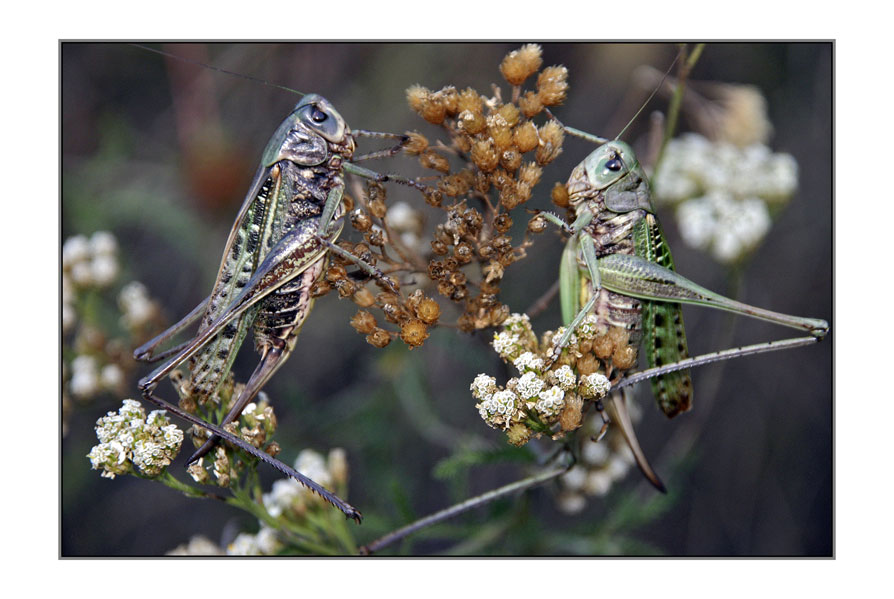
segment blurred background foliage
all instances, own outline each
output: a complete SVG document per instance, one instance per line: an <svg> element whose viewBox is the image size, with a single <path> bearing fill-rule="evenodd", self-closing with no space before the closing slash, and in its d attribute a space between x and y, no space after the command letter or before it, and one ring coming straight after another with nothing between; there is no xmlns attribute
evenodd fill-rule
<svg viewBox="0 0 894 599"><path fill-rule="evenodd" d="M647 385L638 390L640 441L671 493L661 497L635 471L578 514L565 514L557 508L555 483L490 505L418 534L384 553L503 555L667 554L672 555L829 555L832 551L832 343L694 370L694 411L669 422L656 408ZM62 44L62 239L106 229L118 238L122 282L141 281L172 323L205 297L213 282L223 245L266 141L298 98L285 91L158 56L127 44ZM280 421L277 439L288 462L302 449L346 448L351 471L349 500L366 515L354 538L364 544L414 519L523 476L537 452L549 450L549 442L516 450L479 418L468 385L477 373L503 369L488 345L490 330L471 337L448 328L437 329L421 349L410 351L399 341L381 351L370 346L347 324L357 307L330 294L316 304L290 360L266 388ZM799 190L749 261L736 273L681 243L671 216L661 215L679 271L708 288L772 310L832 320L832 46L828 44L728 44L708 44L691 79L755 84L764 93L775 132L769 147L795 156L799 166ZM517 44L166 44L166 51L329 98L353 128L399 132L415 129L437 138L438 132L406 107L405 89L415 82L435 90L447 84L489 92L491 82L504 86L497 65ZM101 479L85 457L95 441L94 421L137 393L136 380L148 367L130 369L124 396L106 392L87 402L74 402L62 444L62 555L158 555L200 533L225 547L240 532L258 526L251 517L218 502L186 498L161 485L133 478ZM562 64L569 68L569 100L554 112L567 124L612 138L649 93L630 98L631 72L644 63L664 71L676 53L671 44L543 44L544 65ZM789 336L784 329L703 309L684 309L691 354ZM553 232L539 237L527 260L507 273L501 299L516 311L524 311L555 281L562 243ZM548 189L593 149L587 142L566 138L563 155L548 167L529 208L550 209ZM93 302L90 315L113 331L118 325L114 304ZM399 157L371 167L415 176L421 172L411 158ZM246 379L258 359L246 343L235 367L238 379ZM533 321L536 332L557 326L560 319L557 302ZM425 209L418 195L390 187L389 203L402 198ZM645 115L624 136L635 143L648 131ZM649 108L666 110L667 98L660 96ZM498 453L485 461L476 452L484 448ZM182 478L182 456L170 470ZM160 393L173 399L173 390L163 383Z"/></svg>

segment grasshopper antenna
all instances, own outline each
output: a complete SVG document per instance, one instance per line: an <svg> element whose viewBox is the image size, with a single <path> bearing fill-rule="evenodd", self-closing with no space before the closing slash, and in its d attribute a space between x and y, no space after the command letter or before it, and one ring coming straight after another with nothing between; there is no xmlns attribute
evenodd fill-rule
<svg viewBox="0 0 894 599"><path fill-rule="evenodd" d="M135 43L131 43L132 46L173 59L200 66L232 76L245 79L283 90L302 96L307 95L304 93L286 86L266 81L262 79L231 71L181 56L161 50Z"/></svg>
<svg viewBox="0 0 894 599"><path fill-rule="evenodd" d="M661 80L649 96L633 116L613 140L619 140L620 138L637 118L650 102L661 88L672 70L683 54L685 48L681 47L676 56L664 74Z"/></svg>
<svg viewBox="0 0 894 599"><path fill-rule="evenodd" d="M681 47L676 56L664 74L658 85L614 139L616 141L621 137L651 101L661 88L673 68L683 54L684 48ZM558 119L548 108L544 108L544 112L552 119L558 123L566 133L591 142L598 145L605 144L612 140L591 134L572 127L567 126Z"/></svg>

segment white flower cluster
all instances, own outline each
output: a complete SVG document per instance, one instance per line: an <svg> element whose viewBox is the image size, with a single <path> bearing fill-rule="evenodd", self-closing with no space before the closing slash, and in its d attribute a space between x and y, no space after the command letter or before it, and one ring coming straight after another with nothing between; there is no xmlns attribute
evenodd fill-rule
<svg viewBox="0 0 894 599"><path fill-rule="evenodd" d="M586 497L603 497L609 492L613 484L625 477L636 462L619 429L615 426L611 426L605 438L598 442L583 442L579 462L559 479L562 489L557 499L559 509L566 513L573 514L578 513L584 509L587 501ZM601 418L593 414L585 424L585 429L595 435L602 423ZM640 413L632 404L628 404L631 418L635 421L640 418Z"/></svg>
<svg viewBox="0 0 894 599"><path fill-rule="evenodd" d="M68 384L68 389L73 396L79 399L88 399L101 390L114 392L120 390L124 381L124 372L118 364L112 363L106 364L99 368L96 357L89 355L78 355L71 363L72 374Z"/></svg>
<svg viewBox="0 0 894 599"><path fill-rule="evenodd" d="M483 398L478 407L480 416L493 427L501 426L506 427L511 423L513 417L517 415L518 397L513 391L507 389L498 391Z"/></svg>
<svg viewBox="0 0 894 599"><path fill-rule="evenodd" d="M756 144L742 148L723 142L712 142L698 134L687 134L669 143L659 169L653 179L656 200L677 205L676 216L681 235L689 246L710 252L717 260L729 263L752 251L768 232L771 224L769 205L783 204L792 196L797 187L798 169L795 159L790 154L774 154L767 146Z"/></svg>
<svg viewBox="0 0 894 599"><path fill-rule="evenodd" d="M570 366L566 364L544 372L545 360L538 352L537 341L526 314L513 314L503 322L503 330L494 334L492 345L504 361L512 363L521 375L508 380L504 387L498 386L494 377L482 373L476 376L469 388L477 402L476 406L481 417L493 428L508 429L514 423L523 421L527 417L534 417L544 424L551 425L559 420L570 400L570 409L581 405L581 399L600 399L610 391L610 383L604 375L595 373L578 377ZM590 313L577 328L573 343L577 343L579 339L590 340L605 332L598 331L598 318ZM553 334L552 339L557 340L565 330L563 326Z"/></svg>
<svg viewBox="0 0 894 599"><path fill-rule="evenodd" d="M118 304L122 312L122 324L130 330L139 329L151 321L157 314L159 309L156 303L150 299L145 286L138 282L130 282L121 289L118 298Z"/></svg>
<svg viewBox="0 0 894 599"><path fill-rule="evenodd" d="M399 235L401 243L409 249L417 252L421 244L421 238L424 228L423 214L404 201L399 201L388 207L385 219L388 223L390 228L395 234Z"/></svg>
<svg viewBox="0 0 894 599"><path fill-rule="evenodd" d="M588 375L580 376L580 392L583 397L589 399L599 399L606 396L609 392L611 388L611 384L607 377L599 373L595 373Z"/></svg>
<svg viewBox="0 0 894 599"><path fill-rule="evenodd" d="M513 364L520 373L524 373L527 371L540 371L544 365L544 360L531 352L526 351L513 360Z"/></svg>
<svg viewBox="0 0 894 599"><path fill-rule="evenodd" d="M492 345L495 351L505 360L512 360L521 354L524 349L521 344L521 339L519 335L505 330L494 334Z"/></svg>
<svg viewBox="0 0 894 599"><path fill-rule="evenodd" d="M565 405L564 398L565 393L560 387L552 386L538 394L538 400L535 404L535 408L544 418L552 418L558 416Z"/></svg>
<svg viewBox="0 0 894 599"><path fill-rule="evenodd" d="M254 556L275 555L278 551L284 547L282 543L278 538L275 530L264 525L263 524L257 534L241 533L227 546L226 555L249 556Z"/></svg>
<svg viewBox="0 0 894 599"><path fill-rule="evenodd" d="M115 280L119 272L117 254L118 248L116 239L111 233L104 231L97 231L89 239L83 235L77 235L67 238L62 247L62 324L63 332L69 331L77 319L75 307L76 290L91 287L106 287Z"/></svg>
<svg viewBox="0 0 894 599"><path fill-rule="evenodd" d="M165 553L166 556L201 556L224 555L223 551L219 546L203 535L197 535L190 538L188 542L177 546L177 547Z"/></svg>
<svg viewBox="0 0 894 599"><path fill-rule="evenodd" d="M126 398L117 413L111 412L98 420L95 429L100 444L93 447L88 456L94 470L103 470L101 476L113 479L118 475L131 473L135 465L144 476L157 476L168 466L178 453L183 439L183 431L169 422L164 411L158 410L151 412L147 417L141 403Z"/></svg>

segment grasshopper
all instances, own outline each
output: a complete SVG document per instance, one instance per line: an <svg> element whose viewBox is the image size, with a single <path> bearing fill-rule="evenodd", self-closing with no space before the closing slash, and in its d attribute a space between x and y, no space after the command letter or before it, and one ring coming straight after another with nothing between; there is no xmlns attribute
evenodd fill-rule
<svg viewBox="0 0 894 599"><path fill-rule="evenodd" d="M293 351L301 327L314 303L309 290L325 271L330 251L344 256L387 285L394 285L373 267L334 245L343 228L345 172L380 181L396 178L372 172L353 163L357 136L388 136L365 131L351 131L335 108L318 94L305 95L277 129L266 146L260 164L230 232L211 294L176 324L133 352L136 360L147 361L168 360L139 382L143 397L214 433L189 460L189 464L198 460L224 438L299 480L351 517L361 520L358 511L319 485L224 431L222 427L236 419ZM253 332L255 344L262 358L220 426L213 426L152 394L159 382L187 361L190 373L185 387L192 398L201 401L214 397L221 387L249 330ZM199 319L197 335L185 343L156 355L157 348ZM403 142L392 148L362 158L395 154ZM414 182L397 178L411 186Z"/></svg>
<svg viewBox="0 0 894 599"><path fill-rule="evenodd" d="M624 142L601 139L565 126L570 132L603 144L586 157L571 173L567 185L574 221L570 226L554 215L545 214L548 220L566 228L570 236L562 255L560 270L560 297L563 320L568 327L552 349L555 360L585 316L593 311L603 327L618 326L628 330L633 347L642 342L650 369L687 360L688 354L681 304L686 303L718 308L806 331L816 340L823 339L829 328L827 321L786 315L740 303L705 289L675 272L672 256L653 207L648 180L631 147ZM650 381L659 406L669 418L691 409L693 392L689 369L663 372ZM663 491L663 486L646 461L633 432L622 395L613 399L614 411L641 469L650 481ZM604 414L603 433L609 421Z"/></svg>

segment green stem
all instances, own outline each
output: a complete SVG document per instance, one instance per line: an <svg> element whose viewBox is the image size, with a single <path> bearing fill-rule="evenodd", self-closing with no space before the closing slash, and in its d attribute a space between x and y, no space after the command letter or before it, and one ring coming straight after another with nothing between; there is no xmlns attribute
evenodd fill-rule
<svg viewBox="0 0 894 599"><path fill-rule="evenodd" d="M154 479L177 491L181 492L188 496L200 498L207 498L216 497L185 483L177 479L166 469L157 477L147 477L137 474L141 478Z"/></svg>
<svg viewBox="0 0 894 599"><path fill-rule="evenodd" d="M677 82L668 109L668 115L664 134L653 172L658 172L667 144L673 136L676 129L686 84L689 75L703 52L705 43L700 43L695 46L692 52L687 58L684 50L684 59L680 66L677 78Z"/></svg>

